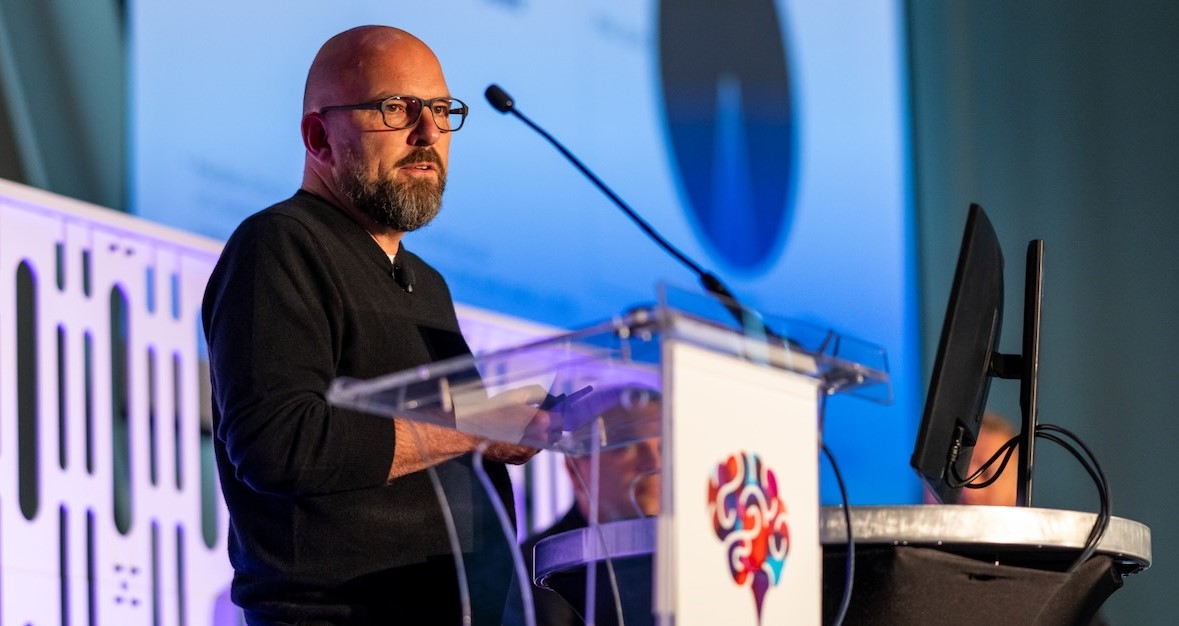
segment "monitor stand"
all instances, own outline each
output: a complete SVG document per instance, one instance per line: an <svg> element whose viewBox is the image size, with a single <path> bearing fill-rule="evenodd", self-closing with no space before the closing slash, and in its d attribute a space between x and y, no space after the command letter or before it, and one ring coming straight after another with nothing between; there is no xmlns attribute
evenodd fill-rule
<svg viewBox="0 0 1179 626"><path fill-rule="evenodd" d="M992 354L990 373L996 378L1020 380L1021 429L1019 436L1017 464L1017 506L1030 507L1032 498L1032 478L1036 427L1038 420L1038 376L1040 345L1044 244L1043 240L1032 240L1027 248L1025 283L1022 347L1022 354Z"/></svg>

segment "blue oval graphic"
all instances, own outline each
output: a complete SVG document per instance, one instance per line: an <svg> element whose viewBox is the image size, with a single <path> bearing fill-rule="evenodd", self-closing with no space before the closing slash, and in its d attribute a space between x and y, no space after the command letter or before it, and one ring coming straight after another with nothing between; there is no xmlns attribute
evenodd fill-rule
<svg viewBox="0 0 1179 626"><path fill-rule="evenodd" d="M792 216L796 150L792 101L787 59L777 10L772 0L670 0L660 3L658 20L660 69L663 103L675 171L687 198L695 231L722 259L739 270L751 271L770 263L789 230Z"/></svg>

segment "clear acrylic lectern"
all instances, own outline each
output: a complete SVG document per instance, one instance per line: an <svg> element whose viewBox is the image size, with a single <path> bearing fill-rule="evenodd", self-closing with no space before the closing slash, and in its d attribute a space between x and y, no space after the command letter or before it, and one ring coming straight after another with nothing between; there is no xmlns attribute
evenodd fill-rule
<svg viewBox="0 0 1179 626"><path fill-rule="evenodd" d="M335 380L328 396L332 403L391 417L395 416L447 426L488 438L579 455L590 454L653 437L662 437L661 512L656 524L653 606L660 624L765 623L817 624L821 623L821 553L818 484L819 422L823 396L846 392L882 402L892 397L884 354L879 348L803 324L763 319L747 311L738 318L711 298L662 287L658 305L637 308L606 323L499 352L444 361L370 380ZM551 416L542 429L531 420L536 410L518 410L521 396ZM659 402L659 411L640 410Z"/></svg>

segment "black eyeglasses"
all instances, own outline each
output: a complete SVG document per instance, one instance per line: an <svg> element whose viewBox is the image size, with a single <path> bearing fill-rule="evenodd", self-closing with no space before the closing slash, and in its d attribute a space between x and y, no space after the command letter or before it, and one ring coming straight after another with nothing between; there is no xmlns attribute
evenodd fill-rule
<svg viewBox="0 0 1179 626"><path fill-rule="evenodd" d="M429 109L434 122L441 132L455 132L461 128L469 111L468 105L457 98L441 97L424 100L413 96L395 95L377 102L349 105L328 106L318 110L320 114L335 110L380 110L383 122L388 127L395 130L413 128L419 121L423 110Z"/></svg>

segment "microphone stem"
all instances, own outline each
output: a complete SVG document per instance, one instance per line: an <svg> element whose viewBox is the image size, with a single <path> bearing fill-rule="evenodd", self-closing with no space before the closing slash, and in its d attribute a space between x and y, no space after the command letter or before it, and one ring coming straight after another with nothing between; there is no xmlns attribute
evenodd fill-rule
<svg viewBox="0 0 1179 626"><path fill-rule="evenodd" d="M513 106L507 110L543 137L554 147L600 190L655 242L696 275L704 289L718 298L730 314L747 330L755 330L770 338L781 339L763 323L758 315L742 306L725 284L715 275L705 270L665 239L630 207L573 154L545 130L536 124Z"/></svg>
<svg viewBox="0 0 1179 626"><path fill-rule="evenodd" d="M596 186L614 202L626 215L648 235L680 262L703 280L704 276L709 275L706 271L668 242L619 197L574 155L546 131L513 107L510 112L543 137L560 152Z"/></svg>

